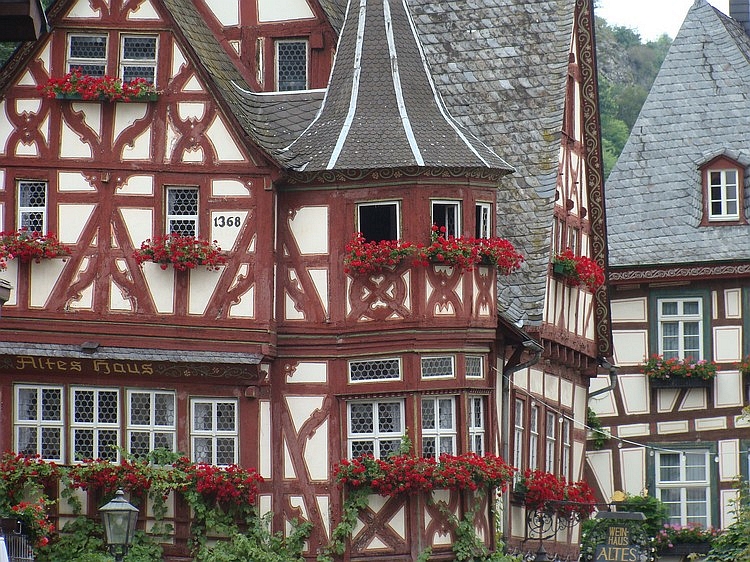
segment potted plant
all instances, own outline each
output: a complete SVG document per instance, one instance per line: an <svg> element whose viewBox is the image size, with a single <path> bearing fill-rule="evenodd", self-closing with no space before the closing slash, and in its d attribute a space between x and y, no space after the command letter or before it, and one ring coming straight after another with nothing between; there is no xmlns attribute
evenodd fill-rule
<svg viewBox="0 0 750 562"><path fill-rule="evenodd" d="M0 269L6 269L8 260L15 259L25 263L32 261L38 263L44 259L51 259L59 257L66 257L71 255L71 250L65 245L60 243L56 236L52 233L43 234L23 228L15 231L0 232Z"/></svg>
<svg viewBox="0 0 750 562"><path fill-rule="evenodd" d="M565 250L555 255L552 262L553 273L562 277L572 286L585 286L589 291L593 292L605 283L605 278L603 270L596 261L588 257L575 255L570 248L566 248Z"/></svg>
<svg viewBox="0 0 750 562"><path fill-rule="evenodd" d="M205 266L210 270L217 270L227 262L227 258L215 241L211 242L191 236L187 236L176 233L172 233L163 236L159 236L143 241L139 249L134 250L133 257L139 265L148 262L160 264L161 269L166 270L170 265L176 270L182 271L193 269L197 266Z"/></svg>
<svg viewBox="0 0 750 562"><path fill-rule="evenodd" d="M717 373L717 365L712 361L701 360L695 361L691 356L681 360L677 358L669 358L665 359L660 355L654 354L642 365L642 370L654 388L675 387L710 387Z"/></svg>
<svg viewBox="0 0 750 562"><path fill-rule="evenodd" d="M108 76L91 76L82 73L81 68L76 68L61 78L49 78L47 83L38 85L39 91L49 98L61 99L115 101L129 102L136 101L152 101L157 99L158 94L153 84L142 78L135 78L126 82L121 79Z"/></svg>

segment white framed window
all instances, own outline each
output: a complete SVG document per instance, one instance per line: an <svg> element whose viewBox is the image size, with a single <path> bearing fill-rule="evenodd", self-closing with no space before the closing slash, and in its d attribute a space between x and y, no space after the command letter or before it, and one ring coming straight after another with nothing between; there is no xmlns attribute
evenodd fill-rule
<svg viewBox="0 0 750 562"><path fill-rule="evenodd" d="M123 81L128 82L138 78L142 78L151 83L155 83L156 78L157 44L157 37L150 35L122 35L120 39L120 70L119 75Z"/></svg>
<svg viewBox="0 0 750 562"><path fill-rule="evenodd" d="M128 452L137 456L144 456L150 451L160 448L176 451L176 402L175 393L171 391L137 389L127 391L128 420L127 431Z"/></svg>
<svg viewBox="0 0 750 562"><path fill-rule="evenodd" d="M513 465L519 468L523 466L523 459L525 432L524 416L525 410L525 404L523 400L515 399L514 420L514 440L513 461Z"/></svg>
<svg viewBox="0 0 750 562"><path fill-rule="evenodd" d="M433 200L431 203L431 214L432 224L441 227L445 227L445 236L461 237L461 207L459 201Z"/></svg>
<svg viewBox="0 0 750 562"><path fill-rule="evenodd" d="M475 209L476 213L475 226L475 238L491 238L492 234L491 227L492 223L491 219L492 205L489 203L477 203Z"/></svg>
<svg viewBox="0 0 750 562"><path fill-rule="evenodd" d="M657 452L656 463L656 496L666 505L668 512L668 523L672 525L699 525L706 528L711 527L711 506L710 499L711 495L710 478L710 452L706 450L693 450L682 452Z"/></svg>
<svg viewBox="0 0 750 562"><path fill-rule="evenodd" d="M528 465L531 470L535 470L539 468L538 460L539 442L539 407L536 405L532 405L530 410L529 427L529 463Z"/></svg>
<svg viewBox="0 0 750 562"><path fill-rule="evenodd" d="M469 396L469 423L468 427L469 441L469 450L479 455L485 455L485 398L480 396Z"/></svg>
<svg viewBox="0 0 750 562"><path fill-rule="evenodd" d="M425 457L433 457L438 459L441 454L456 455L456 419L455 398L442 396L438 397L423 397L421 401L422 453Z"/></svg>
<svg viewBox="0 0 750 562"><path fill-rule="evenodd" d="M354 383L363 382L397 380L401 380L401 360L398 358L386 358L382 359L356 360L349 361L349 381Z"/></svg>
<svg viewBox="0 0 750 562"><path fill-rule="evenodd" d="M378 242L384 240L399 240L401 236L400 231L400 202L396 201L381 201L377 202L358 203L357 208L357 231L360 232L366 241Z"/></svg>
<svg viewBox="0 0 750 562"><path fill-rule="evenodd" d="M27 455L39 455L42 459L64 464L63 388L52 386L35 386L17 385L15 389L14 450L19 453Z"/></svg>
<svg viewBox="0 0 750 562"><path fill-rule="evenodd" d="M285 91L304 90L308 88L308 41L304 39L296 39L290 40L287 39L283 40L277 40L275 44L276 78L277 91Z"/></svg>
<svg viewBox="0 0 750 562"><path fill-rule="evenodd" d="M708 177L708 187L709 199L708 204L710 221L735 221L740 219L739 200L738 170L734 169L724 169L722 170L709 170L706 172Z"/></svg>
<svg viewBox="0 0 750 562"><path fill-rule="evenodd" d="M118 448L120 444L119 389L111 388L81 388L73 387L70 392L71 396L70 410L71 414L70 430L71 434L72 460L77 461L100 458L116 462L119 458Z"/></svg>
<svg viewBox="0 0 750 562"><path fill-rule="evenodd" d="M561 438L562 442L561 451L561 475L570 481L572 479L570 462L572 441L571 440L571 421L564 417L561 428Z"/></svg>
<svg viewBox="0 0 750 562"><path fill-rule="evenodd" d="M467 378L484 378L484 365L483 356L479 355L466 355L466 374Z"/></svg>
<svg viewBox="0 0 750 562"><path fill-rule="evenodd" d="M455 378L455 360L454 356L447 355L449 356L437 356L421 357L421 378Z"/></svg>
<svg viewBox="0 0 750 562"><path fill-rule="evenodd" d="M236 400L223 398L193 398L190 403L191 407L191 458L193 462L204 463L220 466L225 466L237 463L238 455L238 405Z"/></svg>
<svg viewBox="0 0 750 562"><path fill-rule="evenodd" d="M387 458L390 454L398 452L405 433L404 400L374 400L372 401L355 401L347 403L347 441L349 458L354 458L368 453L376 458Z"/></svg>
<svg viewBox="0 0 750 562"><path fill-rule="evenodd" d="M107 74L107 56L108 36L105 34L68 34L67 67L69 72L79 68L84 75L101 77Z"/></svg>
<svg viewBox="0 0 750 562"><path fill-rule="evenodd" d="M198 188L184 187L166 187L166 229L167 233L175 233L187 236L198 236L198 209L199 195Z"/></svg>
<svg viewBox="0 0 750 562"><path fill-rule="evenodd" d="M556 424L557 422L555 413L548 412L546 415L545 438L545 471L549 473L556 473L556 435L557 431Z"/></svg>
<svg viewBox="0 0 750 562"><path fill-rule="evenodd" d="M32 232L47 233L47 181L25 180L19 180L17 184L18 190L18 207L17 224L19 229L26 229Z"/></svg>
<svg viewBox="0 0 750 562"><path fill-rule="evenodd" d="M684 359L690 357L696 360L703 360L703 322L702 299L698 298L687 298L683 299L658 299L658 308L659 352L665 359Z"/></svg>

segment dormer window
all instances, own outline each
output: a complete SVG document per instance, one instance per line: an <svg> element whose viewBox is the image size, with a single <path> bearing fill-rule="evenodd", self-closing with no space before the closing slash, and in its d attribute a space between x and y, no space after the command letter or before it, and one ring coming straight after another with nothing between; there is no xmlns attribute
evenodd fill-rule
<svg viewBox="0 0 750 562"><path fill-rule="evenodd" d="M704 211L702 225L725 224L745 224L745 219L743 208L743 167L732 159L725 156L719 156L705 164L702 168Z"/></svg>
<svg viewBox="0 0 750 562"><path fill-rule="evenodd" d="M275 42L276 52L276 85L278 91L287 91L304 90L308 88L308 44L307 40L301 39L295 40L279 40Z"/></svg>

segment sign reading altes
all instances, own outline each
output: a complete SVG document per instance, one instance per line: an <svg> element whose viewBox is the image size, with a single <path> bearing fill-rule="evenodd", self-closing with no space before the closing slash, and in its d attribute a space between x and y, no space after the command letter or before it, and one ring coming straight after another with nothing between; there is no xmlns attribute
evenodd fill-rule
<svg viewBox="0 0 750 562"><path fill-rule="evenodd" d="M594 562L640 562L641 558L641 550L639 546L631 544L627 527L616 526L612 526L608 528L607 543L596 546Z"/></svg>

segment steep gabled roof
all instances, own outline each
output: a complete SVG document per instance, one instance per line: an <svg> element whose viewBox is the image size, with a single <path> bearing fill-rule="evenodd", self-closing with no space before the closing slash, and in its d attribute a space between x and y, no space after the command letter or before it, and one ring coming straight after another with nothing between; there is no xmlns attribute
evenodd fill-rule
<svg viewBox="0 0 750 562"><path fill-rule="evenodd" d="M509 172L513 169L463 126L452 119L435 89L404 0L361 0L358 4L350 2L341 34L331 77L322 108L311 125L285 152L285 161L294 171L311 172L339 169L388 169L409 167L446 168L483 168Z"/></svg>
<svg viewBox="0 0 750 562"><path fill-rule="evenodd" d="M702 182L699 168L711 154L734 154L736 160L745 163L750 146L750 39L739 24L712 7L704 0L695 0L664 61L621 155L606 184L610 266L621 267L750 259L750 241L746 226L699 226L702 218ZM749 184L746 173L745 193Z"/></svg>
<svg viewBox="0 0 750 562"><path fill-rule="evenodd" d="M542 320L559 158L569 52L573 35L574 3L566 0L477 0L470 2L427 2L408 0L438 89L453 116L465 125L515 167L516 173L502 179L498 195L498 235L508 238L526 257L524 269L500 281L499 293L501 309L505 307L504 314L514 322L537 323Z"/></svg>

